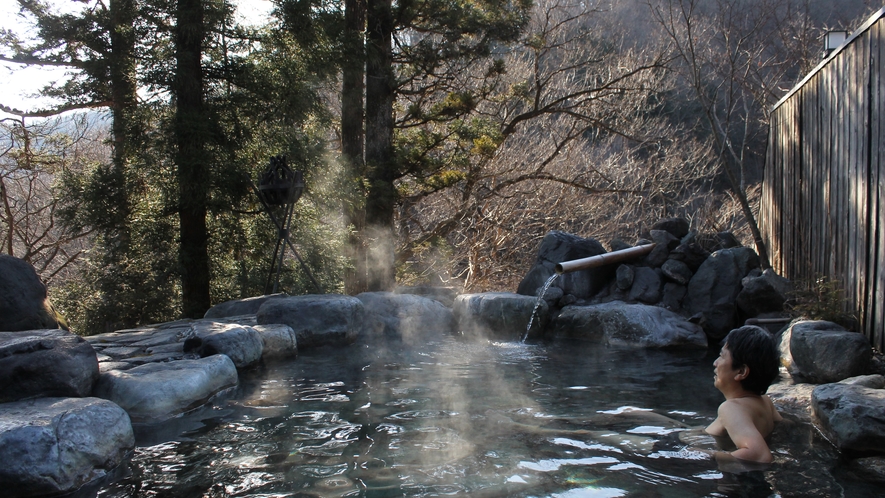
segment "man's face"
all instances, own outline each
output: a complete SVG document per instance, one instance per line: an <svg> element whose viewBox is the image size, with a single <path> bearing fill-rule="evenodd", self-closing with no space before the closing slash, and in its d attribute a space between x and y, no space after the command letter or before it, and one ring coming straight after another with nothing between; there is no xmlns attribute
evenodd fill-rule
<svg viewBox="0 0 885 498"><path fill-rule="evenodd" d="M726 345L721 348L719 357L714 362L714 386L721 390L732 383L738 382L735 378L738 372L738 371L733 368L733 361L731 353L726 344Z"/></svg>

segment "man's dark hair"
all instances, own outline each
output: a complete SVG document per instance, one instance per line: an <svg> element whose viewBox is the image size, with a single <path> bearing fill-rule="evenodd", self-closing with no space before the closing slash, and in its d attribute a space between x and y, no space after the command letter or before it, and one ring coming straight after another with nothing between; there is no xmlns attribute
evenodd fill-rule
<svg viewBox="0 0 885 498"><path fill-rule="evenodd" d="M779 352L774 340L769 333L760 327L749 325L732 330L722 342L732 355L732 368L737 369L745 365L749 367L749 375L741 381L742 387L748 391L761 395L765 393L769 387L779 375Z"/></svg>

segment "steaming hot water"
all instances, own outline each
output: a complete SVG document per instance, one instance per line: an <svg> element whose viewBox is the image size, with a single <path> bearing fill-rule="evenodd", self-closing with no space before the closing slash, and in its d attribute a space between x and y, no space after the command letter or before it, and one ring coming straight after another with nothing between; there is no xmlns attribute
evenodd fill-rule
<svg viewBox="0 0 885 498"><path fill-rule="evenodd" d="M303 352L297 359L245 373L236 392L211 407L158 426L139 429L135 454L114 482L104 483L97 493L105 497L330 497L467 496L471 497L762 496L831 496L839 484L827 473L835 453L804 424L776 430L775 465L736 473L685 449L679 438L680 425L664 423L662 414L692 426L710 423L722 398L712 385L713 354L617 349L583 343L524 344L520 342L477 343L446 336L419 348L356 345L338 350L327 349ZM842 480L841 485L853 487L851 497L877 492Z"/></svg>

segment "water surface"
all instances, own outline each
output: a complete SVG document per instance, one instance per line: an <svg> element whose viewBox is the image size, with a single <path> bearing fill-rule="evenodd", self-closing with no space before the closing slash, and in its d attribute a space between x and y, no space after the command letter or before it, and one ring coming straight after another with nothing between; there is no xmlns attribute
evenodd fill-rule
<svg viewBox="0 0 885 498"><path fill-rule="evenodd" d="M340 350L326 349L304 352L296 359L243 373L238 390L211 407L158 426L139 428L136 451L115 482L103 484L99 497L397 497L401 496L560 497L876 496L873 487L838 477L838 454L807 425L797 424L777 428L772 445L776 462L760 468L723 469L679 442L680 424L695 426L710 423L722 398L712 384L714 353L619 349L583 343L524 344L516 342L475 343L447 337L418 348L356 345ZM679 421L668 424L662 415Z"/></svg>

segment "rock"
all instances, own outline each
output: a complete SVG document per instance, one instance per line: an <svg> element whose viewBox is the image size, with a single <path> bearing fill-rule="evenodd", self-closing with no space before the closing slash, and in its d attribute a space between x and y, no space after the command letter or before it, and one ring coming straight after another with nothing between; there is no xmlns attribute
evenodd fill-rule
<svg viewBox="0 0 885 498"><path fill-rule="evenodd" d="M699 234L696 238L697 243L706 250L711 253L719 250L739 247L742 245L731 232L724 231L714 234Z"/></svg>
<svg viewBox="0 0 885 498"><path fill-rule="evenodd" d="M72 333L58 329L50 330L34 330L22 332L0 332L0 403L38 397L90 397L94 385L99 376L99 366L95 351L84 339Z"/></svg>
<svg viewBox="0 0 885 498"><path fill-rule="evenodd" d="M451 308L458 293L456 289L452 287L445 287L437 286L424 285L420 286L401 286L394 289L394 293L399 294L410 294L436 300L445 306Z"/></svg>
<svg viewBox="0 0 885 498"><path fill-rule="evenodd" d="M688 284L693 274L688 265L680 261L672 259L668 259L662 266L661 269L664 275L675 282L684 285Z"/></svg>
<svg viewBox="0 0 885 498"><path fill-rule="evenodd" d="M656 245L648 255L644 259L645 264L653 268L659 268L668 260L670 251L676 248L679 244L679 240L670 233L662 230L652 230L650 234L653 241Z"/></svg>
<svg viewBox="0 0 885 498"><path fill-rule="evenodd" d="M793 320L780 335L779 343L780 359L781 363L787 370L791 376L801 379L802 374L797 365L794 364L790 345L793 328L807 328L811 330L846 330L841 326L829 321Z"/></svg>
<svg viewBox="0 0 885 498"><path fill-rule="evenodd" d="M228 301L215 305L205 313L204 318L220 318L256 314L261 305L269 300L288 297L283 293L272 294Z"/></svg>
<svg viewBox="0 0 885 498"><path fill-rule="evenodd" d="M4 404L0 410L0 470L0 482L3 486L3 497L15 498L53 495L72 492L93 480L103 477L121 463L134 445L133 430L127 413L114 403L96 398L41 398Z"/></svg>
<svg viewBox="0 0 885 498"><path fill-rule="evenodd" d="M840 330L829 330L797 324L791 327L790 350L792 358L791 374L795 377L800 377L809 382L821 384L835 382L867 373L872 355L872 350L867 338L859 333Z"/></svg>
<svg viewBox="0 0 885 498"><path fill-rule="evenodd" d="M610 241L609 246L612 252L627 249L633 247L628 243L619 238L615 238Z"/></svg>
<svg viewBox="0 0 885 498"><path fill-rule="evenodd" d="M453 332L456 324L453 311L436 300L409 294L397 294L386 292L366 292L355 296L362 302L366 312L366 320L368 324L366 331L374 337L381 337L400 340L410 344L421 344L430 339Z"/></svg>
<svg viewBox="0 0 885 498"><path fill-rule="evenodd" d="M551 231L543 239L540 245L535 263L520 283L516 293L527 296L536 296L538 291L555 272L556 264L606 253L604 247L594 239L585 239L563 232ZM581 300L591 297L607 286L615 270L611 265L604 265L596 268L566 273L558 277L554 284L562 289L565 294L572 294Z"/></svg>
<svg viewBox="0 0 885 498"><path fill-rule="evenodd" d="M677 347L692 348L707 348L707 338L700 327L687 321L677 314L659 307L639 304L626 304L619 301L591 306L570 306L563 308L558 316L553 320L549 335L554 338L563 338L584 340L592 342L604 342L610 345L653 348Z"/></svg>
<svg viewBox="0 0 885 498"><path fill-rule="evenodd" d="M273 360L292 358L297 357L297 336L293 329L287 325L281 324L269 324L267 325L256 325L252 328L258 332L261 337L263 343L262 354L262 359Z"/></svg>
<svg viewBox="0 0 885 498"><path fill-rule="evenodd" d="M742 289L736 299L739 309L747 316L755 317L764 313L779 312L783 310L783 306L790 288L788 280L779 276L770 269L766 269L759 277L747 276L742 281Z"/></svg>
<svg viewBox="0 0 885 498"><path fill-rule="evenodd" d="M762 313L752 318L746 319L744 325L755 325L766 330L771 334L778 337L787 329L792 320L788 312L768 312L766 313Z"/></svg>
<svg viewBox="0 0 885 498"><path fill-rule="evenodd" d="M669 253L670 260L671 259L685 263L692 272L696 272L698 269L711 254L696 242L683 242Z"/></svg>
<svg viewBox="0 0 885 498"><path fill-rule="evenodd" d="M824 432L841 451L847 450L880 452L885 445L885 389L872 389L858 385L831 383L815 386L812 396L812 406Z"/></svg>
<svg viewBox="0 0 885 498"><path fill-rule="evenodd" d="M654 304L660 301L663 283L656 269L645 267L638 267L634 269L635 274L632 287L630 289L629 297L631 300L638 301L649 304Z"/></svg>
<svg viewBox="0 0 885 498"><path fill-rule="evenodd" d="M123 371L116 370L102 373L94 391L95 396L112 401L127 411L133 423L153 423L175 417L204 405L213 397L226 389L236 386L238 380L236 368L233 362L228 356L221 354L193 360L181 360L164 363L152 363L139 366Z"/></svg>
<svg viewBox="0 0 885 498"><path fill-rule="evenodd" d="M545 291L543 288L539 290L539 295L542 291L544 292L543 296L538 296L543 298L547 303L549 307L553 307L557 303L566 295L562 289L554 286L550 286ZM573 298L575 296L569 295Z"/></svg>
<svg viewBox="0 0 885 498"><path fill-rule="evenodd" d="M857 385L873 389L885 389L885 376L878 374L872 375L865 375L843 379L839 381L839 383L853 385Z"/></svg>
<svg viewBox="0 0 885 498"><path fill-rule="evenodd" d="M657 230L662 230L667 232L680 239L686 236L689 232L689 228L690 226L688 220L681 218L677 218L664 218L655 223L652 227L652 231Z"/></svg>
<svg viewBox="0 0 885 498"><path fill-rule="evenodd" d="M227 355L237 368L246 368L255 364L262 358L263 342L260 334L253 327L234 324L228 324L209 321L198 321L193 324L194 336L185 340L183 348L184 352L196 352L202 357L206 357L221 354Z"/></svg>
<svg viewBox="0 0 885 498"><path fill-rule="evenodd" d="M564 294L556 303L557 307L560 308L570 305L575 304L578 300L574 295L570 294Z"/></svg>
<svg viewBox="0 0 885 498"><path fill-rule="evenodd" d="M460 295L456 298L453 309L459 331L463 334L470 336L488 337L519 341L526 335L526 330L532 317L533 310L538 306L537 315L532 322L528 337L533 338L539 336L549 319L549 313L547 303L534 297L511 293L493 293L467 294Z"/></svg>
<svg viewBox="0 0 885 498"><path fill-rule="evenodd" d="M813 414L811 404L812 392L816 385L804 383L794 384L782 382L770 386L766 394L770 397L778 410L783 413L789 414L801 421L811 423Z"/></svg>
<svg viewBox="0 0 885 498"><path fill-rule="evenodd" d="M627 291L632 287L635 275L633 266L621 264L616 271L616 284L619 289L623 291Z"/></svg>
<svg viewBox="0 0 885 498"><path fill-rule="evenodd" d="M256 316L258 324L264 325L277 323L289 325L296 332L299 349L329 345L344 345L353 343L358 337L365 322L365 310L361 301L355 297L335 294L325 294L323 295L313 295L293 296L282 299L269 300L261 306Z"/></svg>
<svg viewBox="0 0 885 498"><path fill-rule="evenodd" d="M682 302L687 292L687 287L673 282L666 282L664 286L662 297L659 305L671 311L679 311L682 307Z"/></svg>
<svg viewBox="0 0 885 498"><path fill-rule="evenodd" d="M668 254L673 250L680 245L680 238L665 230L659 230L653 229L649 232L653 242L658 246L664 246Z"/></svg>
<svg viewBox="0 0 885 498"><path fill-rule="evenodd" d="M851 461L848 466L850 471L861 480L872 482L877 482L885 484L885 457L877 456L860 458Z"/></svg>
<svg viewBox="0 0 885 498"><path fill-rule="evenodd" d="M683 305L692 315L702 315L701 324L711 341L718 342L737 326L737 313L736 298L741 290L741 281L752 269L760 266L758 255L750 248L740 247L720 250L712 254L698 269L689 282L687 295Z"/></svg>
<svg viewBox="0 0 885 498"><path fill-rule="evenodd" d="M62 328L67 330L67 326L63 318L57 314L48 299L46 287L39 278L33 266L23 260L7 255L0 255L0 331L18 331Z"/></svg>

